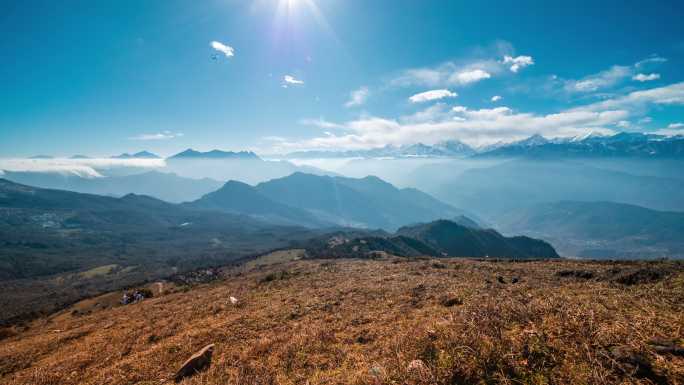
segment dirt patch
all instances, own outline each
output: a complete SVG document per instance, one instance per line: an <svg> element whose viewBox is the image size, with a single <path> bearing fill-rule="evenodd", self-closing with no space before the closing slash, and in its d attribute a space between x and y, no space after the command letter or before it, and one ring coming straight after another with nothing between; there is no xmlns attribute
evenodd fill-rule
<svg viewBox="0 0 684 385"><path fill-rule="evenodd" d="M662 268L643 268L632 272L628 272L621 275L614 279L615 282L628 286L642 284L659 282L666 278L673 272L668 269Z"/></svg>
<svg viewBox="0 0 684 385"><path fill-rule="evenodd" d="M590 279L594 278L594 273L584 270L562 270L558 272L557 271L556 276L561 277L572 277L582 279Z"/></svg>

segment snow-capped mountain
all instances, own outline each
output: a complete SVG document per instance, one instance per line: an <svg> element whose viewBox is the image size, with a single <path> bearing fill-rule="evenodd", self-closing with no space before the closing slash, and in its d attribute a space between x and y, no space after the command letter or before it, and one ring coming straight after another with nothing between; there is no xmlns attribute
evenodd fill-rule
<svg viewBox="0 0 684 385"><path fill-rule="evenodd" d="M417 143L409 145L399 146L388 145L376 148L360 150L334 151L306 151L294 152L287 155L288 158L411 158L415 157L426 158L436 157L435 158L451 157L456 158L469 156L475 153L474 149L466 144L457 140L449 140L432 145L429 145L421 143Z"/></svg>
<svg viewBox="0 0 684 385"><path fill-rule="evenodd" d="M593 133L572 138L560 138L548 139L538 134L525 139L491 148L483 149L479 152L478 157L611 157L641 157L664 158L684 158L684 136L670 136L657 134L621 132L614 135L602 135Z"/></svg>

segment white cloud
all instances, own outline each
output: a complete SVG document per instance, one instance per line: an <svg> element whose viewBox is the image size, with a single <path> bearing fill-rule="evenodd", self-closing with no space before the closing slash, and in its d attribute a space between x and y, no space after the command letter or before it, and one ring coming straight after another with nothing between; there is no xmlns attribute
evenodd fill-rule
<svg viewBox="0 0 684 385"><path fill-rule="evenodd" d="M678 122L677 123L673 123L669 124L667 128L670 129L677 129L684 128L684 123Z"/></svg>
<svg viewBox="0 0 684 385"><path fill-rule="evenodd" d="M407 116L402 116L398 119L402 124L413 123L436 122L446 120L453 116L452 110L444 103L439 102Z"/></svg>
<svg viewBox="0 0 684 385"><path fill-rule="evenodd" d="M643 70L647 67L651 68L667 60L660 57L654 56L638 62L633 65L621 66L623 65L615 65L606 70L585 77L581 79L572 79L564 80L554 76L550 78L548 87L552 89L560 85L565 92L572 93L576 93L591 94L599 91L603 91L617 86L630 79L641 82L652 81L660 78L660 74L656 73L645 73L637 72L637 69Z"/></svg>
<svg viewBox="0 0 684 385"><path fill-rule="evenodd" d="M483 70L479 69L472 70L464 71L453 74L449 79L449 82L453 84L460 84L464 85L477 82L486 79L491 78L491 74Z"/></svg>
<svg viewBox="0 0 684 385"><path fill-rule="evenodd" d="M300 120L299 123L303 125L313 126L326 129L337 128L335 129L344 128L344 126L339 124L330 122L322 118L314 119L309 118Z"/></svg>
<svg viewBox="0 0 684 385"><path fill-rule="evenodd" d="M456 97L457 93L451 91L446 89L438 89L436 90L432 90L416 94L408 98L413 103L419 103L446 98Z"/></svg>
<svg viewBox="0 0 684 385"><path fill-rule="evenodd" d="M497 102L503 99L503 97L499 95L494 95L496 96L492 96L491 101L492 102Z"/></svg>
<svg viewBox="0 0 684 385"><path fill-rule="evenodd" d="M499 118L503 116L511 114L512 110L507 107L503 106L490 109L468 110L465 111L464 114L468 119L477 120L490 120Z"/></svg>
<svg viewBox="0 0 684 385"><path fill-rule="evenodd" d="M514 57L506 55L503 60L503 64L510 64L509 70L516 73L523 68L534 64L533 58L530 56L520 56Z"/></svg>
<svg viewBox="0 0 684 385"><path fill-rule="evenodd" d="M643 82L656 80L660 78L660 74L656 73L646 74L640 73L638 74L633 76L632 79L636 81Z"/></svg>
<svg viewBox="0 0 684 385"><path fill-rule="evenodd" d="M351 149L379 147L389 144L396 145L413 144L418 137L423 143L434 143L448 139L458 139L473 145L483 145L503 141L519 140L534 134L540 134L550 137L572 137L592 132L607 134L615 133L608 127L630 116L627 111L563 111L555 114L539 115L528 113L517 113L507 107L474 110L459 108L457 112L443 104L436 104L418 114L392 119L377 117L367 117L341 124L345 128L345 132L335 135L326 135L298 142L282 143L283 147L291 149Z"/></svg>
<svg viewBox="0 0 684 385"><path fill-rule="evenodd" d="M661 87L653 88L645 90L635 91L628 94L603 101L590 104L586 106L577 108L577 109L594 110L625 109L635 113L643 112L650 104L661 105L684 105L684 82L680 82Z"/></svg>
<svg viewBox="0 0 684 385"><path fill-rule="evenodd" d="M570 80L566 82L565 90L572 92L592 92L611 87L623 80L632 76L633 72L632 67L626 66L618 66L616 65L607 70L591 75L579 80Z"/></svg>
<svg viewBox="0 0 684 385"><path fill-rule="evenodd" d="M651 57L645 59L638 62L633 65L637 68L642 68L651 66L667 62L667 59L656 55L652 55Z"/></svg>
<svg viewBox="0 0 684 385"><path fill-rule="evenodd" d="M234 55L234 50L233 48L218 41L212 41L211 43L210 41L210 46L217 51L218 51L222 53L227 57L233 57Z"/></svg>
<svg viewBox="0 0 684 385"><path fill-rule="evenodd" d="M368 87L363 86L358 89L351 92L349 100L345 103L345 107L351 107L363 105L366 101L370 94Z"/></svg>
<svg viewBox="0 0 684 385"><path fill-rule="evenodd" d="M684 128L667 128L663 129L660 129L653 132L653 133L661 135L670 136L684 136Z"/></svg>
<svg viewBox="0 0 684 385"><path fill-rule="evenodd" d="M620 128L627 128L631 127L631 122L627 120L620 120L622 121L618 121L615 125Z"/></svg>
<svg viewBox="0 0 684 385"><path fill-rule="evenodd" d="M167 140L185 136L183 133L176 133L169 131L164 131L157 133L141 134L128 138L131 140L141 140L145 141L154 140Z"/></svg>
<svg viewBox="0 0 684 385"><path fill-rule="evenodd" d="M647 116L638 120L638 123L642 124L646 124L652 122L652 118L648 116Z"/></svg>
<svg viewBox="0 0 684 385"><path fill-rule="evenodd" d="M446 62L434 67L427 67L410 69L403 71L397 76L390 80L389 84L393 86L405 87L409 86L438 87L466 86L494 76L503 73L505 69L503 64L493 59L486 60L476 60L464 63Z"/></svg>
<svg viewBox="0 0 684 385"><path fill-rule="evenodd" d="M283 77L283 81L285 85L303 85L304 83L305 82L296 78L291 75L286 75Z"/></svg>
<svg viewBox="0 0 684 385"><path fill-rule="evenodd" d="M514 47L506 41L497 41L487 47L476 47L467 54L458 59L445 62L438 65L407 69L400 72L389 80L389 85L402 87L413 86L436 88L445 88L471 85L485 79L494 78L498 76L510 76L525 67L535 63L531 56L514 56Z"/></svg>
<svg viewBox="0 0 684 385"><path fill-rule="evenodd" d="M472 110L462 106L450 107L443 103L438 103L411 115L392 118L369 116L343 123L328 123L344 130L336 134L324 135L306 140L283 143L283 148L296 149L324 148L329 149L346 149L380 147L389 144L396 145L411 144L420 141L429 144L449 139L458 139L474 146L522 139L534 134L540 134L547 137L572 137L593 132L600 134L614 134L617 128L624 128L629 122L644 117L646 112L655 106L669 104L684 104L684 82L667 86L632 92L622 96L550 114L539 114L515 111L507 107L501 107ZM679 126L674 126L668 130L677 130Z"/></svg>
<svg viewBox="0 0 684 385"><path fill-rule="evenodd" d="M56 173L64 175L72 175L89 178L102 177L101 171L118 168L135 168L148 169L163 168L166 164L164 159L115 159L107 158L75 159L56 158L52 159L0 159L0 169L8 171L21 172L37 172Z"/></svg>

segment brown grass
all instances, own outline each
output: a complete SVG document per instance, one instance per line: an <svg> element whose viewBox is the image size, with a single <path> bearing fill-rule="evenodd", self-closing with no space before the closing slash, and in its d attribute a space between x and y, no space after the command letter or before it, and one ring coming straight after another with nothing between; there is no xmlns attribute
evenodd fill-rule
<svg viewBox="0 0 684 385"><path fill-rule="evenodd" d="M656 353L649 341L659 339L678 344L684 343L684 271L681 264L617 264L564 261L515 263L460 260L385 260L298 261L226 271L224 280L182 291L166 290L166 294L134 305L94 310L90 314L62 316L34 322L29 329L0 341L0 384L165 384L184 360L207 343L217 343L211 368L185 380L184 384L612 384L684 383L684 357ZM616 282L619 277L643 269L664 272L627 285ZM557 275L559 271L589 271L593 276L569 274ZM230 295L240 299L238 307L229 303ZM616 356L616 347L629 353Z"/></svg>

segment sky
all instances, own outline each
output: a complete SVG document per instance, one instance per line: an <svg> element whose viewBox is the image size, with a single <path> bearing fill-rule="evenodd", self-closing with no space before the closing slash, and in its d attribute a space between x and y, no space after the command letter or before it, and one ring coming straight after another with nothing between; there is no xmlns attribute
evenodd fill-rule
<svg viewBox="0 0 684 385"><path fill-rule="evenodd" d="M3 3L0 26L0 157L89 155L95 157L146 150L167 156L186 149L254 150L263 155L306 149L353 149L457 139L474 146L521 139L536 133L550 138L621 132L684 133L684 3L677 1L507 1L223 0L189 1L164 0L100 2L86 1L35 1Z"/></svg>

